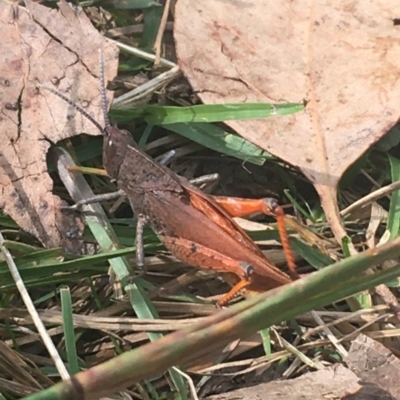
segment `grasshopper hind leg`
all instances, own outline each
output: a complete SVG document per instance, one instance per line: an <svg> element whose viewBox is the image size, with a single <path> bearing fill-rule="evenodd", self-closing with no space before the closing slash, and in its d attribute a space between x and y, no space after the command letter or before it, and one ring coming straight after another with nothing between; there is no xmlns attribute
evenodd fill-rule
<svg viewBox="0 0 400 400"><path fill-rule="evenodd" d="M290 246L288 234L285 225L285 214L282 208L275 199L271 198L254 199L250 199L230 197L212 196L215 201L226 211L233 217L241 217L255 213L260 212L276 218L278 230L281 240L282 245L287 261L290 273L293 279L297 279L298 277L296 270L296 265L293 253Z"/></svg>
<svg viewBox="0 0 400 400"><path fill-rule="evenodd" d="M231 290L218 301L217 305L221 307L225 305L244 289L253 284L253 279L255 275L253 266L244 261L239 261L229 257L217 251L201 245L192 241L181 238L161 235L160 239L166 247L180 260L194 266L204 269L213 270L218 272L234 274L240 281L235 284Z"/></svg>

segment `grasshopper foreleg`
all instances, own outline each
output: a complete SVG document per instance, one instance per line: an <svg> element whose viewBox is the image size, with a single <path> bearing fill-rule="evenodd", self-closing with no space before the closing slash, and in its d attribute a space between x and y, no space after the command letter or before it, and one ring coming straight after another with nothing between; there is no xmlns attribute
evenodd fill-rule
<svg viewBox="0 0 400 400"><path fill-rule="evenodd" d="M140 214L137 218L136 233L135 243L136 251L136 260L137 266L141 271L141 275L143 275L147 273L146 268L144 260L144 251L143 234L144 228L148 221L146 217L144 215Z"/></svg>
<svg viewBox="0 0 400 400"><path fill-rule="evenodd" d="M126 197L126 193L122 190L119 190L115 192L96 195L85 199L83 199L70 206L62 206L61 209L71 210L75 210L80 211L84 205L102 202L103 201L107 201L114 200ZM198 177L191 180L189 182L197 186L202 184L206 184L214 182L220 177L216 172L215 174L210 174ZM112 207L111 212L115 211L115 207ZM168 153L167 156L171 156Z"/></svg>
<svg viewBox="0 0 400 400"><path fill-rule="evenodd" d="M87 198L79 201L75 204L71 206L62 206L61 209L75 210L79 210L85 205L96 203L104 201L114 200L119 198L123 196L125 196L125 192L123 190L119 190L115 192L102 194Z"/></svg>

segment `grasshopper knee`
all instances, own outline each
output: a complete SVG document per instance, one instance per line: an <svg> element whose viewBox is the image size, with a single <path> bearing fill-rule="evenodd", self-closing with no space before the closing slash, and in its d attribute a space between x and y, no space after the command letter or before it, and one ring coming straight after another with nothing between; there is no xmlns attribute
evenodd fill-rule
<svg viewBox="0 0 400 400"><path fill-rule="evenodd" d="M275 216L283 214L283 211L277 200L274 198L263 198L261 207L264 214L271 215Z"/></svg>
<svg viewBox="0 0 400 400"><path fill-rule="evenodd" d="M247 280L251 280L251 276L254 274L254 270L253 266L246 262L242 261L239 264L242 270L242 274L241 278Z"/></svg>

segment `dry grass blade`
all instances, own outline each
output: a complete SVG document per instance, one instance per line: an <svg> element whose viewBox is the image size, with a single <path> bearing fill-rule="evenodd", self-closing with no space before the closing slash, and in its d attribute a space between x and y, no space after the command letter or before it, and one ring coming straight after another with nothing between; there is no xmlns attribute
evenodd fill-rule
<svg viewBox="0 0 400 400"><path fill-rule="evenodd" d="M323 365L319 362L315 360L312 360L302 352L295 346L291 344L280 335L275 328L271 328L281 346L285 349L290 353L296 356L294 363L302 362L310 367L314 369L324 369ZM284 373L287 378L290 374L290 368Z"/></svg>
<svg viewBox="0 0 400 400"><path fill-rule="evenodd" d="M132 46L130 46L112 39L108 39L108 40L116 45L121 49L129 53L150 61L154 61L156 60L156 56L150 53L140 50L139 49ZM160 64L172 68L176 66L176 64L170 61L163 58L160 58Z"/></svg>
<svg viewBox="0 0 400 400"><path fill-rule="evenodd" d="M365 207L375 201L382 197L395 191L396 190L400 189L400 181L394 182L386 186L380 188L376 190L361 198L344 209L340 211L340 216L344 216L361 207Z"/></svg>
<svg viewBox="0 0 400 400"><path fill-rule="evenodd" d="M173 331L186 328L192 324L200 322L204 318L198 318L182 319L178 320L174 319L140 319L132 317L115 317L97 316L95 312L93 315L85 315L73 314L73 325L75 328L96 329L109 332L127 331L136 332L164 332ZM11 310L0 310L0 318L11 318L17 321L21 326L26 325L28 326L32 324L33 320L27 311L23 309L15 308ZM53 310L41 310L38 314L43 323L50 324L62 325L63 321L61 311Z"/></svg>
<svg viewBox="0 0 400 400"><path fill-rule="evenodd" d="M322 319L313 311L311 311L311 313L315 319L318 324L320 325L330 341L331 341L334 346L338 351L341 356L344 357L348 354L344 347L339 343L339 341L332 332L324 323Z"/></svg>
<svg viewBox="0 0 400 400"><path fill-rule="evenodd" d="M165 86L174 79L181 75L179 66L174 66L169 70L161 74L156 77L133 90L126 93L120 96L114 100L113 105L113 109L127 109L134 108L138 106L142 107L147 104L153 93L158 90Z"/></svg>
<svg viewBox="0 0 400 400"><path fill-rule="evenodd" d="M162 46L162 40L164 32L166 27L168 16L168 15L170 8L171 0L166 0L164 7L163 13L159 27L157 35L154 46L155 52L156 52L155 65L159 64L160 62Z"/></svg>

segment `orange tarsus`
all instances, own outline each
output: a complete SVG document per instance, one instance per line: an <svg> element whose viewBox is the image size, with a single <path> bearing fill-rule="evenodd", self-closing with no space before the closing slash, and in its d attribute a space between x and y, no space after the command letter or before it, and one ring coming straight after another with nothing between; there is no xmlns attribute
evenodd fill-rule
<svg viewBox="0 0 400 400"><path fill-rule="evenodd" d="M231 301L239 292L250 285L250 281L244 280L239 281L232 289L219 300L217 304L221 307L225 305Z"/></svg>

